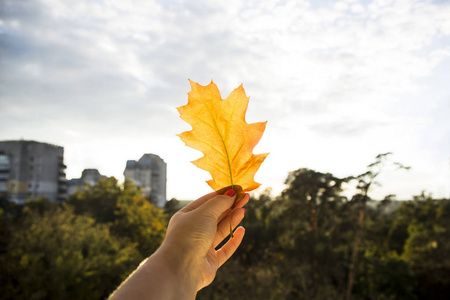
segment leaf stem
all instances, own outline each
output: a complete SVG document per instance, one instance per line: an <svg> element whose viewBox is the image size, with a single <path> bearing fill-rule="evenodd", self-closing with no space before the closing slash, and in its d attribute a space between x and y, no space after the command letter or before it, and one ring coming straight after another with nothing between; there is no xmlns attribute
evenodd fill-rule
<svg viewBox="0 0 450 300"><path fill-rule="evenodd" d="M233 209L230 214L230 237L232 238L234 237L232 225L232 219Z"/></svg>
<svg viewBox="0 0 450 300"><path fill-rule="evenodd" d="M230 235L232 239L234 237L232 225L232 215L239 195L238 195L235 200L235 201L232 206L231 208L230 217ZM234 189L234 187L235 186L231 185L231 188Z"/></svg>

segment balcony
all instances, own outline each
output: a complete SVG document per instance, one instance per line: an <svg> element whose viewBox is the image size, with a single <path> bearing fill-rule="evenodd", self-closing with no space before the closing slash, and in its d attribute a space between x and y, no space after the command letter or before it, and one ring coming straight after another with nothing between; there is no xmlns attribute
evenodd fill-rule
<svg viewBox="0 0 450 300"><path fill-rule="evenodd" d="M68 180L64 178L62 179L63 178L59 178L58 181L58 186L61 187L67 187L68 185Z"/></svg>
<svg viewBox="0 0 450 300"><path fill-rule="evenodd" d="M6 182L0 182L0 193L6 193L8 192L8 188Z"/></svg>
<svg viewBox="0 0 450 300"><path fill-rule="evenodd" d="M0 154L0 171L9 171L10 169L10 160L9 156L4 154Z"/></svg>
<svg viewBox="0 0 450 300"><path fill-rule="evenodd" d="M0 173L7 172L11 171L10 170L10 166L5 164L0 164Z"/></svg>

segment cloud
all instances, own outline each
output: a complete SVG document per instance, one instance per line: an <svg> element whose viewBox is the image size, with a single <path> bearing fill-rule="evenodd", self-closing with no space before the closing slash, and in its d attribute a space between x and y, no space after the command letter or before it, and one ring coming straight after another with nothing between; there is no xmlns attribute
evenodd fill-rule
<svg viewBox="0 0 450 300"><path fill-rule="evenodd" d="M422 124L434 125L418 127L423 135L437 126L444 122L449 108L443 105L448 99L442 67L450 57L450 4L425 1L353 1L347 0L327 2L303 1L134 1L79 1L70 3L53 0L29 1L4 1L0 17L0 118L9 126L0 128L0 138L18 138L24 135L36 139L57 139L68 146L98 140L96 146L103 149L115 139L141 149L142 140L162 140L184 130L175 108L185 103L189 89L188 78L205 85L213 78L225 97L242 82L251 101L247 118L250 122L268 119L273 134L270 141L294 148L300 147L294 141L307 136L312 141L330 136L342 138L363 136L370 132L383 132L383 139L396 144L390 146L411 143L425 147L413 136L390 136L391 132L407 132L406 124L417 124L417 115L404 107L410 103L421 106L426 99L439 94L440 100L432 100L443 111L441 116L429 111L421 116ZM274 158L284 169L277 171L281 183L288 171L288 164ZM395 117L401 117L402 123L396 122ZM440 85L431 83L436 77Z"/></svg>
<svg viewBox="0 0 450 300"><path fill-rule="evenodd" d="M366 121L362 121L358 122L347 118L348 119L342 120L337 120L326 123L319 123L311 125L310 129L315 132L326 137L329 136L348 138L348 137L355 138L359 137L367 133L372 128L379 128L382 124L375 122Z"/></svg>

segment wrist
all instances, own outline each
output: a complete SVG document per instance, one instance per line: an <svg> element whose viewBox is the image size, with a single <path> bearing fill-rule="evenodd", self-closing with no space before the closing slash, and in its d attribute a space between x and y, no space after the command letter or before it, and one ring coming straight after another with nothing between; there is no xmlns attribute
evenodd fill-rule
<svg viewBox="0 0 450 300"><path fill-rule="evenodd" d="M163 286L173 296L169 299L195 299L196 294L200 288L202 279L198 270L199 268L197 264L192 257L187 257L186 253L186 249L178 249L163 243L159 249L142 265L143 269L156 275L156 280L154 283L160 286ZM155 276L151 276L153 280L155 280Z"/></svg>

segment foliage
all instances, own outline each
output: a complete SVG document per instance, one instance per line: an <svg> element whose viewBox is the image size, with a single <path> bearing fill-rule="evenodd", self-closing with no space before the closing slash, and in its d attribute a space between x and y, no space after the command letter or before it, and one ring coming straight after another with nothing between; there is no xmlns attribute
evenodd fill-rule
<svg viewBox="0 0 450 300"><path fill-rule="evenodd" d="M418 289L418 294L422 297L429 297L433 299L447 299L450 294L450 201L437 201L428 196L423 195L417 197L413 202L409 203L403 207L400 213L406 214L409 218L408 231L408 238L405 243L403 256L411 265L417 278L421 283Z"/></svg>
<svg viewBox="0 0 450 300"><path fill-rule="evenodd" d="M375 178L365 177L365 183L354 197L347 199L343 194L343 187L356 177L339 178L331 174L302 168L288 174L286 188L280 195L274 196L267 190L252 198L246 207L246 216L242 224L246 229L246 235L236 254L219 270L215 281L199 293L197 299L342 299L346 298L350 268L354 267L354 281L350 299L401 299L406 300L447 299L450 292L450 201L434 199L424 193L409 201L395 201L391 194L382 201L371 201L364 187ZM97 185L87 186L71 198L68 204L51 204L42 199L19 206L3 205L0 211L0 299L104 299L137 265L141 259L151 254L162 240L168 216L174 213L180 203L174 199L166 204L166 214L143 198L135 185L127 181L121 185L113 178L100 180ZM353 261L355 235L361 233L357 251L358 259ZM364 219L359 218L364 204Z"/></svg>
<svg viewBox="0 0 450 300"><path fill-rule="evenodd" d="M2 266L0 299L105 299L138 264L141 260L155 251L164 237L167 219L162 209L156 207L140 195L140 190L130 181L126 181L120 186L115 178L101 179L95 186L87 185L72 196L67 204L54 204L42 199L27 202L25 206L8 207L7 211L0 210L0 262Z"/></svg>
<svg viewBox="0 0 450 300"><path fill-rule="evenodd" d="M69 203L73 205L77 214L87 214L93 217L97 222L109 225L112 233L117 236L129 239L136 244L142 256L147 257L156 250L164 238L167 219L162 209L156 207L142 196L138 187L132 181L127 180L120 186L116 179L112 177L102 179L94 186L86 185L84 189L80 190L70 198Z"/></svg>
<svg viewBox="0 0 450 300"><path fill-rule="evenodd" d="M246 236L236 255L220 269L213 284L200 292L197 299L345 299L347 292L348 276L352 262L353 243L360 219L362 196L357 196L348 201L342 194L342 185L354 178L337 178L331 174L305 169L300 169L290 173L286 181L286 190L279 196L274 198L267 192L249 202L245 220ZM369 203L365 209L365 216L362 220L364 228L358 249L359 259L355 261L354 284L351 295L351 299L401 299L408 300L448 298L450 283L448 282L450 249L450 202L446 200L435 200L422 195L410 201L395 201L392 195L376 204L368 198L363 201ZM367 188L367 184L376 177L372 176L361 189Z"/></svg>
<svg viewBox="0 0 450 300"><path fill-rule="evenodd" d="M164 212L168 217L170 220L170 217L174 215L179 209L180 203L177 199L173 198L172 199L166 202L164 208Z"/></svg>
<svg viewBox="0 0 450 300"><path fill-rule="evenodd" d="M111 235L107 225L95 224L95 220L89 217L75 215L72 208L66 206L49 209L41 214L39 210L26 207L19 222L13 226L6 251L0 258L1 269L1 299L100 299L105 297L111 292L137 264L142 258L139 254L134 244L124 243L119 239Z"/></svg>

